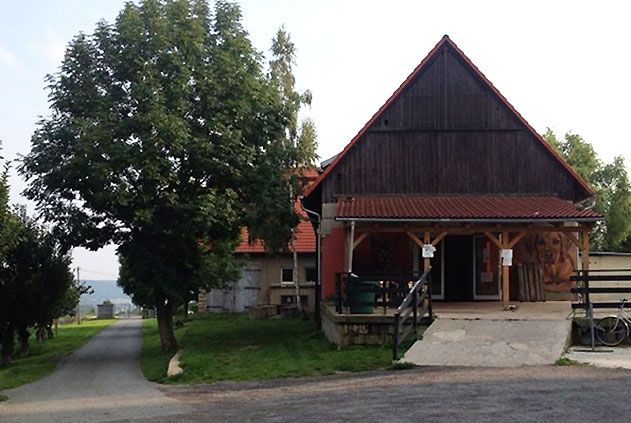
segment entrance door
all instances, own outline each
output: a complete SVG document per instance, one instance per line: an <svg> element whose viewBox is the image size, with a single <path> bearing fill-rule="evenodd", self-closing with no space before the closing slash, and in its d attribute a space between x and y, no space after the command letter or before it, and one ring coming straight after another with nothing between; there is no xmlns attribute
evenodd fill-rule
<svg viewBox="0 0 631 423"><path fill-rule="evenodd" d="M443 241L444 245L443 253L444 255L444 278L445 300L452 301L469 301L473 299L473 245L474 245L472 236L446 236Z"/></svg>
<svg viewBox="0 0 631 423"><path fill-rule="evenodd" d="M234 312L244 312L258 304L258 300L260 289L259 281L260 273L260 269L245 269L241 278L237 281L235 293L235 299Z"/></svg>
<svg viewBox="0 0 631 423"><path fill-rule="evenodd" d="M499 268L500 260L498 247L483 235L478 235L474 237L474 276L473 287L474 299L488 299L499 300L501 295L500 288L500 275Z"/></svg>

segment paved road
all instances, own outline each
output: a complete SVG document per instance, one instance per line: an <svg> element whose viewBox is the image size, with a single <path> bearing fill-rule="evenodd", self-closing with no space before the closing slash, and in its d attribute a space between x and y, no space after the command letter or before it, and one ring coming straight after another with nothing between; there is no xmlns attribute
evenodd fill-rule
<svg viewBox="0 0 631 423"><path fill-rule="evenodd" d="M102 422L143 418L172 416L175 421L178 414L190 412L191 408L167 397L153 384L144 379L138 364L138 355L142 344L141 331L141 319L130 319L117 322L102 331L81 348L67 358L54 373L38 381L4 393L11 398L6 402L0 402L0 422Z"/></svg>
<svg viewBox="0 0 631 423"><path fill-rule="evenodd" d="M577 422L586 421L627 422L631 420L631 372L627 370L602 369L587 367L540 366L514 369L464 368L421 368L397 372L386 371L306 380L269 381L257 383L225 383L203 386L175 386L163 388L170 396L186 402L197 409L179 421L204 422L357 422L407 422L416 421L439 422ZM145 420L147 422L169 422L169 418Z"/></svg>

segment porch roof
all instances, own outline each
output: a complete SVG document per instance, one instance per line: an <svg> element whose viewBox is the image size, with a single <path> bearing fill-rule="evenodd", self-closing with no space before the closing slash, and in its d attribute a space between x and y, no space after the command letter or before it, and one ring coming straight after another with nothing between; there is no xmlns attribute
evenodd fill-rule
<svg viewBox="0 0 631 423"><path fill-rule="evenodd" d="M601 215L591 210L581 209L570 201L553 196L468 195L454 196L365 196L350 198L339 198L337 206L336 220L379 221L404 221L433 222L437 221L460 222L561 222L567 221L580 222L594 222L602 219Z"/></svg>

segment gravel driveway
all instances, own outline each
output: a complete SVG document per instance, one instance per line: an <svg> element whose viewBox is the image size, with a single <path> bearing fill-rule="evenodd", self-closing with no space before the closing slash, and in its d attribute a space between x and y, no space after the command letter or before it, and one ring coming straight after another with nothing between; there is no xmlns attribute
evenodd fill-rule
<svg viewBox="0 0 631 423"><path fill-rule="evenodd" d="M140 318L120 321L106 328L90 340L87 344L65 359L55 372L42 379L15 389L3 392L10 398L5 402L0 402L0 422L102 422L160 416L173 416L192 411L189 407L165 396L156 385L145 380L138 365L138 357L142 343Z"/></svg>
<svg viewBox="0 0 631 423"><path fill-rule="evenodd" d="M631 410L631 372L627 370L600 369L582 366L543 366L512 369L466 368L420 368L397 372L387 371L304 380L267 381L258 383L224 383L202 386L172 386L163 388L169 395L195 407L196 411L187 415L180 421L203 422L384 422L406 422L415 421L438 422L579 422L584 421L629 422ZM165 418L145 420L166 422L173 420Z"/></svg>

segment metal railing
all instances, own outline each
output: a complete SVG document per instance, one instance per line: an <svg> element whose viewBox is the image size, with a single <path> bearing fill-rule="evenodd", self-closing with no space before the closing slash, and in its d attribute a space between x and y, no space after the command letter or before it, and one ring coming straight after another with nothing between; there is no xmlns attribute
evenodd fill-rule
<svg viewBox="0 0 631 423"><path fill-rule="evenodd" d="M399 274L375 273L365 273L358 275L351 273L345 272L336 274L335 297L335 303L336 313L353 313L353 310L363 307L371 307L382 309L383 314L387 314L388 309L396 309L401 303L419 277L419 273ZM368 296L360 294L370 294ZM361 297L370 297L368 299Z"/></svg>
<svg viewBox="0 0 631 423"><path fill-rule="evenodd" d="M392 359L395 363L399 358L399 348L402 342L412 333L416 334L421 321L427 313L429 321L433 320L433 315L431 303L431 293L430 274L431 268L430 266L413 285L397 309L394 316L395 320L393 333L392 352ZM411 324L406 323L411 316L412 320Z"/></svg>

